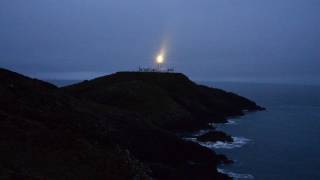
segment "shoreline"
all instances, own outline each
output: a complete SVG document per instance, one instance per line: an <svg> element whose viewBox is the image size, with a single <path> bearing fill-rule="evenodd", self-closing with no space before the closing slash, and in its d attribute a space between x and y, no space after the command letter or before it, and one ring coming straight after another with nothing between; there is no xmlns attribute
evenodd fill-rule
<svg viewBox="0 0 320 180"><path fill-rule="evenodd" d="M251 140L244 137L241 137L231 136L233 140L232 142L227 142L218 140L214 141L212 141L202 142L196 139L199 137L208 134L208 133L217 131L219 127L219 125L234 125L237 123L234 121L241 121L241 117L243 117L252 113L257 113L261 111L262 110L257 110L255 111L244 111L242 115L235 116L231 116L226 119L227 122L215 123L209 123L210 128L202 129L196 130L198 131L187 132L182 134L178 134L179 137L184 140L196 143L204 147L209 149L214 152L216 152L216 149L228 149L230 150L236 148L240 148L250 142ZM224 154L217 154L222 157L221 158L221 162L218 164L217 171L230 177L230 178L243 179L255 179L253 175L249 174L245 174L237 173L227 170L223 169L224 166L227 166L235 163L235 161ZM233 119L233 121L230 120ZM230 134L225 134L228 135Z"/></svg>

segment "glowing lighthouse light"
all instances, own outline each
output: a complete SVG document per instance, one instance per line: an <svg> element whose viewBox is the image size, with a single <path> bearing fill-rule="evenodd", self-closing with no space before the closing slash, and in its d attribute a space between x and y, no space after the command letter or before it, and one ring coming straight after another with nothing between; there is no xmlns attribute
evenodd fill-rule
<svg viewBox="0 0 320 180"><path fill-rule="evenodd" d="M157 71L161 71L161 66L164 62L165 56L163 52L162 52L156 56Z"/></svg>
<svg viewBox="0 0 320 180"><path fill-rule="evenodd" d="M164 63L164 55L163 54L159 54L156 59L157 64L161 64Z"/></svg>

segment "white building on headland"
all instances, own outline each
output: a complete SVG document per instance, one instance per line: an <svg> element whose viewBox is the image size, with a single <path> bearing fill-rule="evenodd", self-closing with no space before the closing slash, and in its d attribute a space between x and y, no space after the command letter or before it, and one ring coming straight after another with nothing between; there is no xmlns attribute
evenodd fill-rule
<svg viewBox="0 0 320 180"><path fill-rule="evenodd" d="M175 72L175 71L173 67L171 68L149 68L139 67L138 72L161 72L170 73Z"/></svg>

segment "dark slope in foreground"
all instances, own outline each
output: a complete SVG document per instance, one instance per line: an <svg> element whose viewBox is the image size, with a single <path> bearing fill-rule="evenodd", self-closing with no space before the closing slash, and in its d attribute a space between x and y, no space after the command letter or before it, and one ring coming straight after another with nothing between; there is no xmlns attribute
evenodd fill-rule
<svg viewBox="0 0 320 180"><path fill-rule="evenodd" d="M185 130L196 129L205 126L208 122L219 121L230 115L240 115L242 110L259 110L260 108L250 101L239 96L219 90L196 85L181 74L137 73L119 73L60 89L48 83L32 79L0 68L0 179L9 179L15 177L22 179L73 179L147 179L151 176L160 179L227 179L224 175L217 172L216 167L225 158L195 143L183 141L174 134L178 130Z"/></svg>
<svg viewBox="0 0 320 180"><path fill-rule="evenodd" d="M75 179L130 179L136 177L144 177L146 171L142 165L123 150L119 149L116 145L111 142L103 127L103 121L107 120L106 117L110 117L109 113L105 113L96 106L87 102L83 102L70 97L58 92L58 88L50 84L40 81L31 79L0 68L0 179ZM114 114L112 117L118 117Z"/></svg>
<svg viewBox="0 0 320 180"><path fill-rule="evenodd" d="M253 102L247 99L232 93L221 90L195 84L184 75L179 73L162 73L120 72L111 75L84 82L64 88L68 92L79 97L95 101L101 104L114 106L131 111L137 112L149 118L156 125L169 130L192 130L201 128L212 122L223 122L229 116L243 115L242 111L247 110L263 110Z"/></svg>

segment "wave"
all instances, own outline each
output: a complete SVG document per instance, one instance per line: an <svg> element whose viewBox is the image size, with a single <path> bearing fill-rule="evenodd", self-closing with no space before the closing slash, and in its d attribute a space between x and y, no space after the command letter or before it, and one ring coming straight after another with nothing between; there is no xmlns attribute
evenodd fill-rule
<svg viewBox="0 0 320 180"><path fill-rule="evenodd" d="M253 175L249 174L244 174L236 173L226 170L218 168L218 170L217 168L218 172L225 174L226 174L231 177L235 180L242 179L255 179Z"/></svg>
<svg viewBox="0 0 320 180"><path fill-rule="evenodd" d="M216 128L220 126L229 125L235 125L239 123L236 122L237 118L231 118L233 119L228 119L227 122L223 123L209 123L208 125L213 128L215 129Z"/></svg>
<svg viewBox="0 0 320 180"><path fill-rule="evenodd" d="M233 142L231 143L226 142L218 141L214 143L210 142L200 142L198 141L194 138L189 138L185 140L190 140L196 142L201 145L208 148L213 149L228 149L239 148L243 146L252 140L242 137L231 137L233 138Z"/></svg>
<svg viewBox="0 0 320 180"><path fill-rule="evenodd" d="M216 124L212 122L213 123L208 123L209 126L213 128L216 128Z"/></svg>
<svg viewBox="0 0 320 180"><path fill-rule="evenodd" d="M211 128L199 130L199 131L192 133L191 132L191 136L196 137L201 136L211 131L214 131L215 130L217 126L215 125L218 125L214 123L210 123L208 124ZM234 120L227 120L227 122L222 124L223 125L235 125L238 123Z"/></svg>
<svg viewBox="0 0 320 180"><path fill-rule="evenodd" d="M215 130L213 129L202 129L204 130L200 130L196 132L191 134L191 136L196 137L201 136L210 132L211 131Z"/></svg>
<svg viewBox="0 0 320 180"><path fill-rule="evenodd" d="M232 120L228 120L226 124L227 125L236 125L238 123L236 121Z"/></svg>

